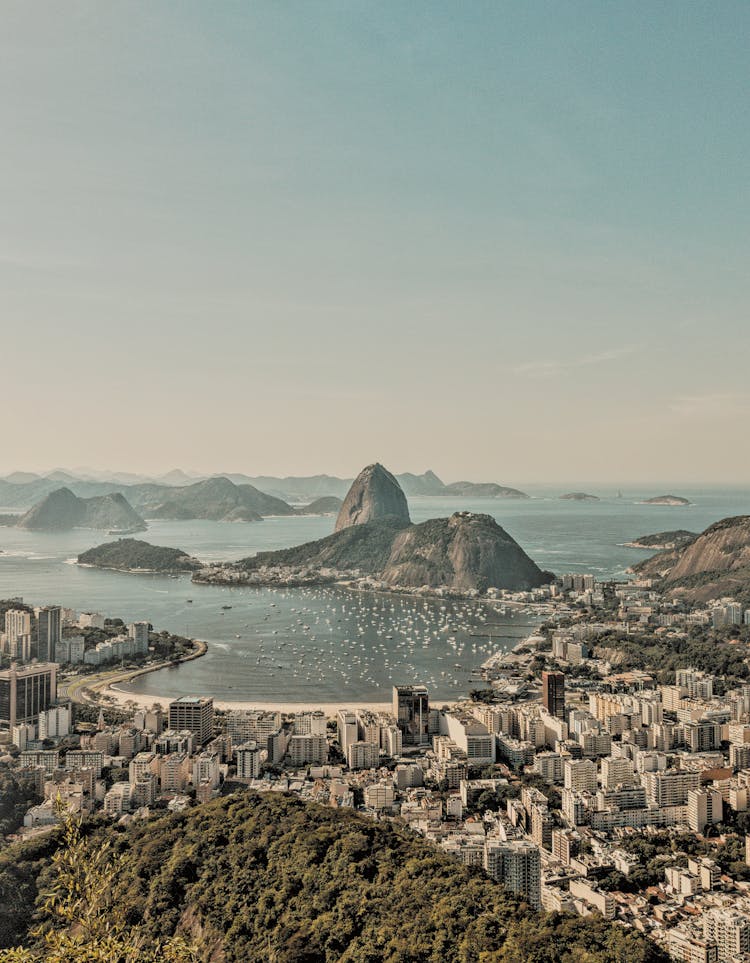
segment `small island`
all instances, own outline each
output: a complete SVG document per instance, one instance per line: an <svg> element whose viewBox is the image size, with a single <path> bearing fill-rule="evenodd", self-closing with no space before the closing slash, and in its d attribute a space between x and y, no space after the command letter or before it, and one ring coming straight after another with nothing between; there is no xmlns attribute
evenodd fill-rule
<svg viewBox="0 0 750 963"><path fill-rule="evenodd" d="M525 493L514 488L493 483L477 483L465 481L458 481L445 486L443 491L435 494L448 495L455 495L463 497L498 498L514 498L525 499L530 497Z"/></svg>
<svg viewBox="0 0 750 963"><path fill-rule="evenodd" d="M203 568L203 563L179 549L153 545L141 540L124 538L92 548L79 555L77 561L79 565L106 569L135 574L172 574L191 573Z"/></svg>
<svg viewBox="0 0 750 963"><path fill-rule="evenodd" d="M298 513L302 515L334 515L338 513L343 503L341 499L335 496L323 496L316 499L309 504L298 509Z"/></svg>
<svg viewBox="0 0 750 963"><path fill-rule="evenodd" d="M687 506L691 504L687 498L670 494L663 495L657 496L645 500L640 504L677 507L682 506Z"/></svg>
<svg viewBox="0 0 750 963"><path fill-rule="evenodd" d="M565 500L585 502L595 502L600 500L599 497L592 494L581 492L570 492L559 496L560 499Z"/></svg>
<svg viewBox="0 0 750 963"><path fill-rule="evenodd" d="M624 543L626 547L655 551L664 551L684 547L696 538L698 534L685 530L676 530L640 536L632 541Z"/></svg>

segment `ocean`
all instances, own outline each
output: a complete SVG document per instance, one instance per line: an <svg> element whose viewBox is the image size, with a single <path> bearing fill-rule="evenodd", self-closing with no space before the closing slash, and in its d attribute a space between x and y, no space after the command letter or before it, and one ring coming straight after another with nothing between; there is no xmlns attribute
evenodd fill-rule
<svg viewBox="0 0 750 963"><path fill-rule="evenodd" d="M424 682L437 700L466 696L478 668L494 650L510 648L531 631L534 619L522 613L500 617L483 605L419 600L322 589L276 590L194 585L186 578L129 575L78 567L74 560L79 553L108 539L105 533L79 530L55 535L0 527L0 597L22 596L30 604L57 603L78 610L93 610L128 621L147 619L157 628L207 640L208 655L189 663L142 676L128 687L134 692L171 697L202 693L226 701L352 702L388 700L393 683ZM650 553L623 546L640 535L681 528L698 532L719 518L748 512L750 493L743 489L676 490L693 504L683 508L640 504L646 498L664 493L663 489L626 490L622 498L579 483L574 489L601 495L598 502L561 501L559 487L529 487L530 500L410 497L411 518L416 522L462 510L491 514L542 568L557 572L592 572L597 578L624 577L629 566ZM153 521L140 537L155 544L179 547L204 561L229 560L326 536L333 530L333 517L282 517L255 523L228 523L201 521Z"/></svg>

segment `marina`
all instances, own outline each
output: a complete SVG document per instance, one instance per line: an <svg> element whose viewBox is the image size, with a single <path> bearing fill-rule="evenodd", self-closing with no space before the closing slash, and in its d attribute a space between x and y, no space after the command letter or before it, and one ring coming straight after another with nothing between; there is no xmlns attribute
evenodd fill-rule
<svg viewBox="0 0 750 963"><path fill-rule="evenodd" d="M436 699L463 698L477 683L479 669L494 652L507 652L532 632L545 610L506 599L491 603L343 590L335 587L298 588L236 588L191 583L189 576L134 575L75 564L77 555L104 540L103 533L79 529L59 534L4 528L0 542L0 586L4 597L23 595L32 605L53 601L79 611L95 611L130 622L146 619L156 628L207 641L207 655L188 664L166 668L140 677L127 688L141 697L207 693L219 701L275 703L281 696L294 703L380 702L393 684L407 678L427 684ZM628 566L646 554L623 544L639 535L669 527L700 529L720 518L746 511L745 491L711 489L689 494L693 504L686 508L661 508L638 504L643 492L586 503L559 500L552 489L539 487L530 499L416 497L409 500L410 515L416 522L462 509L491 513L543 568L558 572L593 572L597 578L625 578ZM298 516L238 524L206 521L151 521L143 538L154 544L179 548L204 561L238 559L268 549L295 545L331 533L333 518Z"/></svg>

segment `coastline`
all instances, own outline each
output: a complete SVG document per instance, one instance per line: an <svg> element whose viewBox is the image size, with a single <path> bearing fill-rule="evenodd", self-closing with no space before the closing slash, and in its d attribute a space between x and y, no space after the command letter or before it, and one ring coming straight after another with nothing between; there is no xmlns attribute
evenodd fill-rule
<svg viewBox="0 0 750 963"><path fill-rule="evenodd" d="M67 691L65 696L75 703L96 704L101 696L110 691L118 683L128 682L142 675L161 670L173 665L196 660L207 653L207 642L192 638L193 650L179 659L154 663L134 669L123 670L111 669L102 675L96 674L74 677L69 681L63 681L62 685Z"/></svg>
<svg viewBox="0 0 750 963"><path fill-rule="evenodd" d="M102 678L84 676L74 681L74 687L68 694L71 701L91 705L115 705L119 707L132 706L145 709L159 704L164 710L175 697L169 696L133 693L118 687L142 675L161 670L175 664L163 662L123 672L109 672ZM261 709L289 714L320 710L332 716L340 709L385 712L392 711L392 702L360 701L322 702L294 702L280 700L266 701L246 701L214 700L215 708L223 711L249 709ZM201 657L207 652L207 643L201 640L192 640L196 649L177 662L187 662ZM440 704L453 705L449 699Z"/></svg>
<svg viewBox="0 0 750 963"><path fill-rule="evenodd" d="M330 715L334 715L339 709L356 710L370 710L376 712L392 711L392 702L354 701L328 702L292 702L280 700L272 701L236 701L214 700L214 707L222 711L252 709L276 711L288 714L310 711L321 710ZM123 707L129 704L134 704L141 708L149 708L155 705L160 705L165 709L175 697L131 693L118 688L118 682L113 682L99 690L101 696Z"/></svg>
<svg viewBox="0 0 750 963"><path fill-rule="evenodd" d="M75 563L78 567L111 572L120 574L158 576L170 577L174 576L191 575L198 569L166 569L162 570L139 568L128 568L76 561Z"/></svg>

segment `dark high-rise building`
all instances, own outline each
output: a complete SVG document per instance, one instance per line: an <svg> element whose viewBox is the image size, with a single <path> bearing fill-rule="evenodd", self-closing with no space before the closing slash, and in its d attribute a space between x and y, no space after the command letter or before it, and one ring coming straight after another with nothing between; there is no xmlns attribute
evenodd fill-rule
<svg viewBox="0 0 750 963"><path fill-rule="evenodd" d="M183 696L169 704L169 729L177 731L188 730L196 734L199 743L204 744L213 736L213 718L214 710L212 698Z"/></svg>
<svg viewBox="0 0 750 963"><path fill-rule="evenodd" d="M12 665L10 669L0 671L0 728L9 729L16 725L37 722L40 713L45 711L55 702L57 693L56 686L57 665L46 663L24 666Z"/></svg>
<svg viewBox="0 0 750 963"><path fill-rule="evenodd" d="M427 688L422 685L393 686L393 711L398 727L402 731L404 745L423 745L429 743L429 701Z"/></svg>
<svg viewBox="0 0 750 963"><path fill-rule="evenodd" d="M565 675L560 672L542 671L542 699L545 709L552 715L562 719L565 719Z"/></svg>
<svg viewBox="0 0 750 963"><path fill-rule="evenodd" d="M36 657L42 662L55 661L56 649L62 638L62 611L60 606L46 606L37 610L37 644Z"/></svg>

